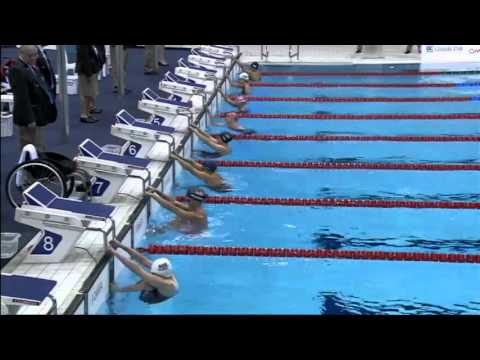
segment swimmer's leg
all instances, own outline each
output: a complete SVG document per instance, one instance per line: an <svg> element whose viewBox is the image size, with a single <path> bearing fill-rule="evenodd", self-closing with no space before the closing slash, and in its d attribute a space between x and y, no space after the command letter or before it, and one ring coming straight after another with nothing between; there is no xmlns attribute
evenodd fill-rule
<svg viewBox="0 0 480 360"><path fill-rule="evenodd" d="M255 130L251 129L245 129L241 131L242 134L247 135L255 134L256 132Z"/></svg>
<svg viewBox="0 0 480 360"><path fill-rule="evenodd" d="M226 184L221 184L223 185L215 186L217 187L207 186L210 190L212 190L218 193L224 193L233 191L232 187L230 185Z"/></svg>
<svg viewBox="0 0 480 360"><path fill-rule="evenodd" d="M218 158L222 156L222 155L217 152L212 152L201 150L194 150L193 153L203 158L209 158L213 159L214 158Z"/></svg>

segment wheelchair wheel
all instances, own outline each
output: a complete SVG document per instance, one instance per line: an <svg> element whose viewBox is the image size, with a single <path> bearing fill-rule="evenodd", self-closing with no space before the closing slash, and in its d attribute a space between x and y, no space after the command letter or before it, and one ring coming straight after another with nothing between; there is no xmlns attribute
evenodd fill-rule
<svg viewBox="0 0 480 360"><path fill-rule="evenodd" d="M41 160L33 160L17 165L10 173L7 178L6 189L9 201L13 207L20 207L24 200L23 193L26 189L36 182L39 182L60 197L67 197L68 194L67 179L63 173L55 165L50 162Z"/></svg>

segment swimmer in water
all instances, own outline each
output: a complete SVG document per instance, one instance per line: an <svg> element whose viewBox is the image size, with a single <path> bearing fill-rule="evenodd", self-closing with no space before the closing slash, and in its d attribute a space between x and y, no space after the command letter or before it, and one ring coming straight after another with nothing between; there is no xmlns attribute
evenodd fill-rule
<svg viewBox="0 0 480 360"><path fill-rule="evenodd" d="M242 95L250 95L251 93L250 77L249 77L248 73L244 72L239 75L239 80L237 81L231 82L232 86L241 88Z"/></svg>
<svg viewBox="0 0 480 360"><path fill-rule="evenodd" d="M185 170L189 171L193 175L197 177L205 182L209 188L215 191L224 192L231 191L231 189L225 182L222 176L216 172L217 166L215 162L211 161L206 161L202 163L184 158L179 155L175 153L171 153L171 158L179 162Z"/></svg>
<svg viewBox="0 0 480 360"><path fill-rule="evenodd" d="M225 101L229 104L238 108L238 111L243 113L247 112L246 105L247 107L248 102L247 98L243 96L232 96L228 97L220 88L219 91Z"/></svg>
<svg viewBox="0 0 480 360"><path fill-rule="evenodd" d="M227 132L222 133L218 138L213 136L212 136L194 125L190 125L189 127L193 132L196 135L206 144L216 151L215 152L199 151L198 152L202 157L217 158L231 153L231 149L228 143L234 138L231 134Z"/></svg>
<svg viewBox="0 0 480 360"><path fill-rule="evenodd" d="M255 130L249 129L246 128L241 125L239 121L239 117L237 113L233 112L230 112L225 114L225 123L229 129L233 130L234 131L240 132L243 134L252 134L256 133Z"/></svg>
<svg viewBox="0 0 480 360"><path fill-rule="evenodd" d="M128 247L113 239L108 247L108 252L114 256L128 268L142 279L135 284L122 288L113 283L111 285L112 292L140 292L139 299L148 304L155 304L163 302L171 298L177 294L179 287L178 282L173 271L172 266L169 260L165 258L158 259L153 262L134 249ZM131 258L126 257L117 250L123 249Z"/></svg>
<svg viewBox="0 0 480 360"><path fill-rule="evenodd" d="M260 66L258 62L253 62L249 65L245 64L239 64L242 70L248 74L251 81L261 81L262 77L262 75L259 69Z"/></svg>
<svg viewBox="0 0 480 360"><path fill-rule="evenodd" d="M161 206L169 210L177 215L176 219L169 223L169 227L187 234L197 234L202 232L208 228L208 219L205 211L202 206L203 201L207 198L207 194L200 188L189 188L186 194L187 204L182 203L152 187L149 187L146 192L146 195L151 197L157 201Z"/></svg>

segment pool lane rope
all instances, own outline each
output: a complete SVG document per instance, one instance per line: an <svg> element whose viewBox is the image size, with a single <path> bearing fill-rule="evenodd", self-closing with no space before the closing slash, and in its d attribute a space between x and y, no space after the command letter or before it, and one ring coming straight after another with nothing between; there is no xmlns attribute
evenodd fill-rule
<svg viewBox="0 0 480 360"><path fill-rule="evenodd" d="M351 135L273 135L251 134L239 134L234 136L234 139L238 141L249 141L247 140L256 141L334 141L381 141L404 142L480 142L480 136L387 136L369 135L365 136ZM218 136L220 134L214 134Z"/></svg>
<svg viewBox="0 0 480 360"><path fill-rule="evenodd" d="M403 71L395 72L391 71L387 72L370 72L366 71L362 72L336 72L328 71L330 72L322 71L311 72L301 71L262 71L262 76L303 76L307 77L322 76L330 77L341 76L422 76L445 75L473 75L480 74L480 71L428 71L423 72L415 71Z"/></svg>
<svg viewBox="0 0 480 360"><path fill-rule="evenodd" d="M215 197L207 197L204 202L207 204L226 204L249 205L269 205L292 206L312 206L335 207L349 207L372 208L387 208L438 209L480 209L480 202L465 202L433 201L407 201L348 199L323 198L319 199L279 198L244 197L224 196L217 196ZM179 201L185 201L188 199L184 196L179 196L175 199Z"/></svg>
<svg viewBox="0 0 480 360"><path fill-rule="evenodd" d="M473 96L451 97L278 97L256 96L244 96L248 101L263 102L303 102L326 103L334 103L351 102L355 103L374 102L460 102L479 101L480 97Z"/></svg>
<svg viewBox="0 0 480 360"><path fill-rule="evenodd" d="M250 86L257 87L290 87L313 88L441 88L464 87L480 87L480 82L452 83L366 83L318 83L286 82L279 83L273 82L252 82Z"/></svg>
<svg viewBox="0 0 480 360"><path fill-rule="evenodd" d="M137 250L151 254L218 256L239 256L262 257L301 258L340 259L371 260L398 261L420 261L452 263L480 263L480 255L476 254L464 254L448 253L450 254L436 253L400 252L369 251L329 250L320 249L268 248L236 247L218 247L198 246L176 245L151 245L147 248L138 248Z"/></svg>
<svg viewBox="0 0 480 360"><path fill-rule="evenodd" d="M373 163L351 162L281 162L247 161L216 160L216 165L222 167L239 167L262 168L275 168L298 169L313 169L336 170L346 169L349 170L412 170L435 171L480 171L480 164L436 164L414 163Z"/></svg>
<svg viewBox="0 0 480 360"><path fill-rule="evenodd" d="M315 120L462 120L476 120L480 119L480 113L467 113L445 114L273 114L251 113L238 113L238 118L261 119L292 119ZM222 118L226 117L226 113L220 113L218 117Z"/></svg>

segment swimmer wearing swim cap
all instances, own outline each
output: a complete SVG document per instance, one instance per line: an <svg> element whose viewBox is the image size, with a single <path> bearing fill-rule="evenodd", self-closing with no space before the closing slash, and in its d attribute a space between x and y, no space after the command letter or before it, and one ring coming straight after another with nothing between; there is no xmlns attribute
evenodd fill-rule
<svg viewBox="0 0 480 360"><path fill-rule="evenodd" d="M239 75L239 80L244 81L250 81L250 78L248 73L244 72Z"/></svg>
<svg viewBox="0 0 480 360"><path fill-rule="evenodd" d="M244 96L233 96L229 97L221 90L223 89L219 89L219 91L225 101L229 104L237 107L239 112L245 113L247 111L246 107L248 103L248 99Z"/></svg>
<svg viewBox="0 0 480 360"><path fill-rule="evenodd" d="M208 187L216 191L220 191L224 192L228 189L230 189L230 187L226 185L224 180L222 176L216 172L217 168L216 162L212 161L204 161L201 163L197 161L184 158L179 155L175 153L171 153L171 158L179 162L184 169L188 171L193 175L202 180L206 183Z"/></svg>
<svg viewBox="0 0 480 360"><path fill-rule="evenodd" d="M258 62L253 62L250 64L240 64L240 66L243 72L247 73L249 76L249 80L254 82L261 81L262 77L260 70L259 71L260 66Z"/></svg>
<svg viewBox="0 0 480 360"><path fill-rule="evenodd" d="M149 187L146 192L146 196L149 196L154 199L163 207L177 215L176 219L169 224L170 227L184 233L193 234L197 234L207 229L208 227L208 221L206 213L202 206L202 202L207 198L207 194L200 188L189 188L186 194L187 204L182 203L152 187Z"/></svg>
<svg viewBox="0 0 480 360"><path fill-rule="evenodd" d="M142 279L135 284L122 288L113 283L111 287L112 292L140 292L139 299L148 304L157 304L165 301L171 298L177 294L179 287L178 282L175 276L171 262L167 258L162 258L152 261L134 249L124 245L117 240L113 240L109 244L107 251L115 257L129 269ZM125 256L118 251L120 248L130 255L130 258Z"/></svg>
<svg viewBox="0 0 480 360"><path fill-rule="evenodd" d="M231 84L232 86L237 87L241 89L241 94L244 95L250 95L251 91L250 78L248 72L244 72L239 75L238 80L239 81L232 81Z"/></svg>
<svg viewBox="0 0 480 360"><path fill-rule="evenodd" d="M227 142L223 140L228 138L228 136L217 138L209 134L198 127L193 125L188 126L196 136L197 135L201 140L215 151L215 156L218 157L230 154L232 150L228 144L233 138L230 134L226 133L231 136L230 137Z"/></svg>

